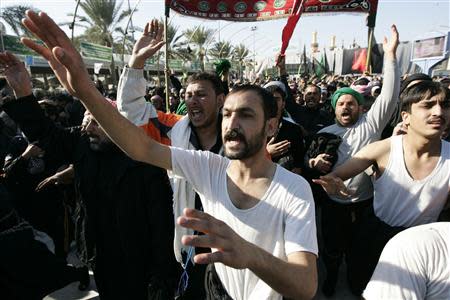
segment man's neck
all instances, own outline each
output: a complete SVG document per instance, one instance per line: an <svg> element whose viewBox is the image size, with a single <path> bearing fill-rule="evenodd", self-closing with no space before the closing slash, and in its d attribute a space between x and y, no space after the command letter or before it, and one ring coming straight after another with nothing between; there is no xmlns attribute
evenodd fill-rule
<svg viewBox="0 0 450 300"><path fill-rule="evenodd" d="M194 129L197 136L202 149L205 150L209 150L216 144L217 140L217 135L218 135L216 123L211 125L207 127L197 128Z"/></svg>
<svg viewBox="0 0 450 300"><path fill-rule="evenodd" d="M418 157L427 156L431 156L440 155L441 147L441 141L440 137L432 138L432 139L416 134L411 130L409 133L403 136L404 151L406 151Z"/></svg>
<svg viewBox="0 0 450 300"><path fill-rule="evenodd" d="M236 180L236 181L245 183L254 179L263 178L272 178L275 171L276 165L266 157L265 149L263 149L253 156L249 158L242 160L232 160L229 170L229 176Z"/></svg>

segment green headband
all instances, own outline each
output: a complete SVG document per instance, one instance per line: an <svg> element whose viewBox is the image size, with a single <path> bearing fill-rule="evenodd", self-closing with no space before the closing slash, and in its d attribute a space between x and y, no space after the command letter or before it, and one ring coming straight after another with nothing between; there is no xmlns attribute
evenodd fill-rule
<svg viewBox="0 0 450 300"><path fill-rule="evenodd" d="M344 95L348 94L353 96L357 101L359 105L362 105L364 102L364 97L358 92L349 87L345 87L337 90L332 96L331 100L331 104L334 110L336 108L336 104L339 98L343 95Z"/></svg>

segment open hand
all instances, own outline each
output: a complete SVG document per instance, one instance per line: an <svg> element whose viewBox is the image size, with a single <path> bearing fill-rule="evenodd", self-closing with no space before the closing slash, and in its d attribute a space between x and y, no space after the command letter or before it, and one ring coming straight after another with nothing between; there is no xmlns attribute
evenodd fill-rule
<svg viewBox="0 0 450 300"><path fill-rule="evenodd" d="M277 143L274 143L275 139L276 138L272 137L266 147L266 149L271 156L272 157L274 158L283 155L289 151L290 145L291 144L290 141L286 140L281 141Z"/></svg>
<svg viewBox="0 0 450 300"><path fill-rule="evenodd" d="M4 69L4 73L7 81L9 85L13 90L16 98L18 98L30 95L32 92L32 88L31 79L23 63L16 56L11 53L7 51L8 52L0 53L0 68Z"/></svg>
<svg viewBox="0 0 450 300"><path fill-rule="evenodd" d="M329 154L323 153L321 154L320 154L316 157L312 159L310 159L310 167L315 169L324 174L330 172L332 165L330 161L328 160L332 157Z"/></svg>
<svg viewBox="0 0 450 300"><path fill-rule="evenodd" d="M32 144L29 144L21 156L26 159L33 157L43 156L45 153L46 152L36 145Z"/></svg>
<svg viewBox="0 0 450 300"><path fill-rule="evenodd" d="M353 193L352 191L348 190L341 178L338 177L332 174L327 174L329 175L322 176L318 179L311 180L315 183L320 184L327 193L329 195L337 196L339 197L346 198L350 197Z"/></svg>
<svg viewBox="0 0 450 300"><path fill-rule="evenodd" d="M33 40L26 38L21 39L23 44L32 49L38 53L47 60L50 66L61 83L69 93L78 98L89 97L89 93L96 89L90 78L80 54L76 50L67 36L49 16L42 12L38 14L30 10L26 12L26 18L22 20L24 26L37 37L43 41L45 46L37 44Z"/></svg>
<svg viewBox="0 0 450 300"><path fill-rule="evenodd" d="M151 20L153 21L147 23L144 30L142 36L138 39L133 48L132 54L129 61L129 66L132 68L143 68L146 60L154 55L164 44L163 37L163 33L164 29L162 25L155 19Z"/></svg>
<svg viewBox="0 0 450 300"><path fill-rule="evenodd" d="M194 262L200 264L206 264L219 262L236 269L241 269L248 268L251 260L252 250L252 244L246 241L237 234L225 223L213 217L208 214L194 209L186 208L183 215L177 219L177 223L183 227L190 228L196 231L206 233L203 235L191 235L182 237L182 243L187 246L211 248L218 250L216 252L197 254L194 258Z"/></svg>
<svg viewBox="0 0 450 300"><path fill-rule="evenodd" d="M395 55L396 51L399 44L399 35L397 29L395 25L392 25L391 28L391 36L389 40L385 37L384 36L383 45L383 49L385 53L396 56Z"/></svg>

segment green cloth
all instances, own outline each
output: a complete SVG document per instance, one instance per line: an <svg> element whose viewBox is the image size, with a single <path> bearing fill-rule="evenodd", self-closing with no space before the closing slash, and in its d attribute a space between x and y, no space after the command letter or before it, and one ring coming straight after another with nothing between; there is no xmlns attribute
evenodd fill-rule
<svg viewBox="0 0 450 300"><path fill-rule="evenodd" d="M214 62L214 63L216 70L215 70L217 75L220 77L225 72L229 71L230 67L231 69L231 64L228 60L224 59L218 60L220 61Z"/></svg>
<svg viewBox="0 0 450 300"><path fill-rule="evenodd" d="M186 104L184 100L182 100L179 104L176 110L175 114L180 115L186 115L187 113L187 109Z"/></svg>
<svg viewBox="0 0 450 300"><path fill-rule="evenodd" d="M336 104L338 100L342 95L347 95L345 94L351 95L356 99L359 105L362 105L365 101L363 96L358 92L349 87L345 87L337 90L332 96L331 100L331 104L334 110L336 108Z"/></svg>

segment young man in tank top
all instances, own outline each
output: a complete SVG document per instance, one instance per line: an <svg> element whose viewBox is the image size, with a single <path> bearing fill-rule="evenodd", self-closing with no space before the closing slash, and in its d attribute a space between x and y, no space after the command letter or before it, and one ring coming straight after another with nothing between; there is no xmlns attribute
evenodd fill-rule
<svg viewBox="0 0 450 300"><path fill-rule="evenodd" d="M429 81L423 81L409 87L402 95L402 109L401 113L403 124L407 129L407 134L396 136L370 144L362 149L349 160L329 174L320 178L314 182L321 184L328 194L344 196L350 196L351 192L345 186L343 181L360 173L372 166L374 191L373 211L361 223L353 251L366 251L360 253L367 253L366 260L361 262L361 274L367 281L372 273L383 247L393 235L405 228L435 222L447 202L450 185L450 143L441 140L441 134L447 127L450 117L450 90L443 87L438 83Z"/></svg>

